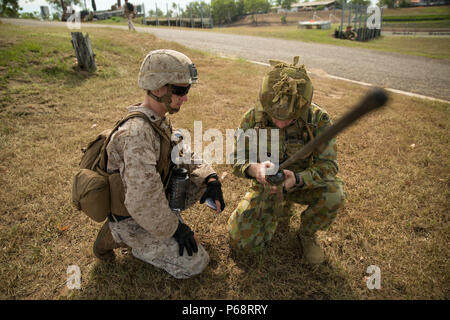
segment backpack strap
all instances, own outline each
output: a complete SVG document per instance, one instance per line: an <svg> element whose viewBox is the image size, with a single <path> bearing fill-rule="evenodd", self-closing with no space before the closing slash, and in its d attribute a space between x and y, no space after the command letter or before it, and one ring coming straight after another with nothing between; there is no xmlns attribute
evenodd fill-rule
<svg viewBox="0 0 450 320"><path fill-rule="evenodd" d="M144 119L147 123L151 125L154 130L164 139L171 144L171 139L158 125L154 123L143 113L138 111L135 111L130 113L124 118L118 121L105 140L101 150L99 154L94 162L93 167L90 169L98 172L103 175L108 175L106 171L107 161L108 158L106 148L109 143L111 139L113 134L117 131L120 126L130 119L138 117Z"/></svg>
<svg viewBox="0 0 450 320"><path fill-rule="evenodd" d="M309 108L308 113L308 120L309 121L305 122L305 126L310 137L310 140L312 140L314 139L314 135L310 127L311 125L312 127L312 113L311 108Z"/></svg>
<svg viewBox="0 0 450 320"><path fill-rule="evenodd" d="M264 114L263 108L261 104L259 102L255 107L255 128L257 129L261 128L265 128L267 124L266 121Z"/></svg>

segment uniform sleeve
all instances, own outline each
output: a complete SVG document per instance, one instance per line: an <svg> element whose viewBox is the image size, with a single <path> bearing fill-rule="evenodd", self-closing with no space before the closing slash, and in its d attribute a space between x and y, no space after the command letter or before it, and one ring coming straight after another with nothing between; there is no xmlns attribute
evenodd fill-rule
<svg viewBox="0 0 450 320"><path fill-rule="evenodd" d="M181 166L185 168L188 170L190 179L193 184L200 187L200 186L205 185L205 179L211 174L215 173L214 169L207 163L203 161L202 164L195 164L193 160L195 156L193 153L191 164L183 165Z"/></svg>
<svg viewBox="0 0 450 320"><path fill-rule="evenodd" d="M300 189L309 189L326 186L328 181L333 181L338 172L336 139L334 138L314 152L313 156L314 156L312 163L307 169L299 173L305 183ZM317 122L317 134L319 134L332 124L328 114L319 110L316 116Z"/></svg>
<svg viewBox="0 0 450 320"><path fill-rule="evenodd" d="M142 125L143 119L134 119L127 122L130 124L128 132L118 137L123 151L123 160L124 164L120 171L125 190L125 206L132 217L139 225L150 233L155 237L162 240L172 237L176 230L178 225L178 219L169 207L159 173L156 170L156 165L159 154L155 141L159 138L150 126L146 124Z"/></svg>
<svg viewBox="0 0 450 320"><path fill-rule="evenodd" d="M243 156L245 156L243 163L238 163L238 144L241 139L245 139L244 134L246 130L254 128L256 124L255 121L255 112L253 108L246 112L241 121L240 125L238 129L242 130L241 134L234 138L234 143L233 153L234 159L234 165L232 166L233 174L241 178L246 178L250 179L252 178L245 173L246 169L250 166L249 159L249 146L248 141L243 142L245 143L244 152Z"/></svg>

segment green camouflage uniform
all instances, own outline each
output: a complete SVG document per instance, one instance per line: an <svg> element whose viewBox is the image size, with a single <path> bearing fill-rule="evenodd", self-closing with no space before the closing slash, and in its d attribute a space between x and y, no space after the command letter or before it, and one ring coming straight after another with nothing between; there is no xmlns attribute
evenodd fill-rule
<svg viewBox="0 0 450 320"><path fill-rule="evenodd" d="M335 218L339 208L343 206L345 195L342 181L336 175L338 171L336 141L333 139L305 159L297 162L286 169L300 174L304 182L302 187L295 186L282 196L281 189L276 195L264 191L264 187L255 180L253 185L248 191L231 216L228 222L228 227L233 247L247 251L259 251L270 241L273 236L280 218L289 216L291 207L293 203L308 205L307 209L302 212L300 235L313 236L317 230L325 230ZM300 117L287 127L279 130L279 160L280 164L297 151L311 139L306 123L312 135L316 136L331 124L328 113L313 102L309 108L302 110ZM244 116L239 127L244 130L263 128L268 129L268 135L267 152L270 153L270 129L278 129L271 121L269 116L261 111L261 106L250 109ZM233 174L243 178L251 178L244 172L248 167L248 143L245 144L246 163L233 165ZM239 138L235 141L235 156L236 154L236 143ZM263 119L259 123L257 119Z"/></svg>

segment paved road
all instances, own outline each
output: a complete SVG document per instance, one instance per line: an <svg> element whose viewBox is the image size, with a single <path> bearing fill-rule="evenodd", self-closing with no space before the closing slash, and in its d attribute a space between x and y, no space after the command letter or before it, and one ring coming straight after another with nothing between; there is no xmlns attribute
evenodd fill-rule
<svg viewBox="0 0 450 320"><path fill-rule="evenodd" d="M450 61L433 59L393 53L389 53L370 50L296 41L238 35L221 34L213 32L193 31L165 28L155 28L137 27L138 32L150 32L159 38L180 43L186 46L230 57L238 57L260 62L267 63L269 59L278 59L291 62L293 56L298 55L309 69L322 70L331 75L368 83L379 86L392 88L450 101ZM42 22L32 20L2 19L3 22L32 25L51 25L58 26L65 25L64 23ZM82 24L82 32L85 28L98 27L110 27L122 29L127 29L127 26L108 26L96 24ZM441 41L450 41L447 37Z"/></svg>

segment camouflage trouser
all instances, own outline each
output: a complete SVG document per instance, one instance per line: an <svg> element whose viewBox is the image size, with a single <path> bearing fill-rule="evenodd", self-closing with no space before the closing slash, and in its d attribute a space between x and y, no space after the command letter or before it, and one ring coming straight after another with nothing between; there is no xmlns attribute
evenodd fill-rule
<svg viewBox="0 0 450 320"><path fill-rule="evenodd" d="M132 20L132 16L130 14L128 17L128 26L129 30L135 31L135 28Z"/></svg>
<svg viewBox="0 0 450 320"><path fill-rule="evenodd" d="M148 232L137 224L134 219L130 218L117 222L109 222L109 226L114 240L119 243L124 243L132 248L132 254L137 258L158 267L163 269L176 278L181 279L188 278L201 273L206 267L209 262L209 256L201 244L198 242L198 252L189 257L185 249L182 256L179 256L179 246L175 239L171 238L167 240L159 240L155 238ZM206 188L199 188L191 185L187 201L187 206L191 206L200 199Z"/></svg>
<svg viewBox="0 0 450 320"><path fill-rule="evenodd" d="M256 185L251 187L230 217L228 221L228 228L230 235L231 245L238 249L257 252L264 248L267 243L272 239L278 224L280 218L287 217L291 214L291 207L293 203L304 204L309 207L301 213L301 222L300 233L304 235L310 236L314 235L317 230L326 230L335 218L337 214L338 209L342 207L345 199L345 195L342 182L338 180L327 184L327 186L310 190L301 190L289 192L283 196L280 194L271 195L263 190L262 185Z"/></svg>

